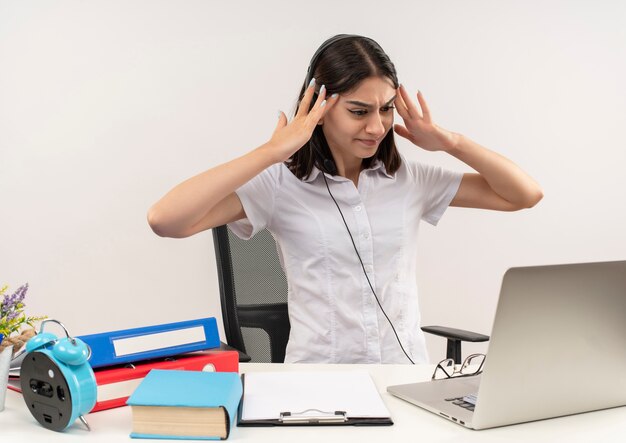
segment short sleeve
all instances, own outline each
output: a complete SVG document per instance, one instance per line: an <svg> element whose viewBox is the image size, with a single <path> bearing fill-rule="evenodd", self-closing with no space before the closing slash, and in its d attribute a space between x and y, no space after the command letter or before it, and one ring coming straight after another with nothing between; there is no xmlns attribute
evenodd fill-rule
<svg viewBox="0 0 626 443"><path fill-rule="evenodd" d="M277 189L278 191L282 164L277 164L269 167L253 178L235 191L241 202L244 210L246 214L246 218L233 222L228 225L237 236L245 240L249 239L262 230L267 227L271 220L274 212Z"/></svg>
<svg viewBox="0 0 626 443"><path fill-rule="evenodd" d="M450 204L457 192L463 175L461 172L451 171L438 166L429 165L418 163L413 163L412 168L423 199L423 208L422 219L432 225L436 225Z"/></svg>

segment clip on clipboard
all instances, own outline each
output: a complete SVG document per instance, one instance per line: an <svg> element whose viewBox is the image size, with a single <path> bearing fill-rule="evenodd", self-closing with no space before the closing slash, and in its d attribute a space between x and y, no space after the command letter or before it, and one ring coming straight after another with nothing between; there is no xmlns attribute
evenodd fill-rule
<svg viewBox="0 0 626 443"><path fill-rule="evenodd" d="M238 426L345 425L393 425L390 414L369 374L363 371L297 372L251 372L242 375L243 395L238 412Z"/></svg>
<svg viewBox="0 0 626 443"><path fill-rule="evenodd" d="M282 423L320 424L335 423L342 423L348 421L347 416L345 411L337 411L331 412L321 411L317 409L308 409L303 411L294 413L290 412L281 412L279 419ZM309 415L310 411L318 413L314 415Z"/></svg>

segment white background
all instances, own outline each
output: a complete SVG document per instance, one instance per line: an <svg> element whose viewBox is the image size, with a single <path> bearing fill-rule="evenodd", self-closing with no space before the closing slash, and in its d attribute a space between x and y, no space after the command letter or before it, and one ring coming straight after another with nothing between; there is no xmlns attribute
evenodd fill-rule
<svg viewBox="0 0 626 443"><path fill-rule="evenodd" d="M230 2L157 0L111 1L1 1L0 9L0 281L14 288L29 281L28 314L44 314L63 321L74 335L210 316L221 318L213 247L210 231L182 240L158 238L146 223L146 210L172 186L192 175L243 154L268 140L275 126L278 108L291 114L311 56L324 39L338 33L357 33L376 39L394 61L400 81L411 91L422 90L438 124L463 134L512 159L541 183L546 197L533 209L510 214L451 208L436 228L422 224L418 281L424 324L443 324L490 334L502 273L511 266L625 259L626 255L625 162L624 123L626 119L626 3L618 1L403 1ZM469 168L443 153L427 153L397 137L401 151L409 157L463 171ZM444 340L427 338L432 360L443 357ZM464 348L484 351L482 344Z"/></svg>

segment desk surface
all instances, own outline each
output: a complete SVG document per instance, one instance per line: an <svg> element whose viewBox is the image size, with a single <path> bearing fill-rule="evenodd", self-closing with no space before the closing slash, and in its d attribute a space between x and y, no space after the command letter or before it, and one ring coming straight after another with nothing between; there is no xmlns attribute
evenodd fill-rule
<svg viewBox="0 0 626 443"><path fill-rule="evenodd" d="M568 442L619 441L626 433L626 407L619 408L481 431L471 431L390 395L385 391L388 385L427 380L432 372L432 366L388 365L338 365L270 364L249 363L240 365L240 372L265 371L289 371L366 370L371 374L395 422L394 426L374 427L304 427L234 428L228 440L264 442L343 442L425 441L430 442L552 442L566 438ZM50 442L76 440L83 437L93 442L113 443L130 440L131 412L129 406L90 414L86 417L93 431L89 432L78 422L62 433L52 432L41 427L29 413L20 394L8 391L4 411L0 413L0 435L3 441L43 441Z"/></svg>

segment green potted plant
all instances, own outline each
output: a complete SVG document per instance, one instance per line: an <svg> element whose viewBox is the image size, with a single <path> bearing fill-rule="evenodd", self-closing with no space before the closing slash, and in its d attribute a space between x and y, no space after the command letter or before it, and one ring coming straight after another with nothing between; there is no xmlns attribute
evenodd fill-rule
<svg viewBox="0 0 626 443"><path fill-rule="evenodd" d="M9 368L12 356L22 347L29 338L36 334L34 323L47 317L44 316L34 317L29 317L24 313L25 305L24 301L28 288L28 282L20 287L12 294L7 293L8 286L0 287L0 411L4 410L4 403L7 386ZM23 330L23 326L30 326L30 328Z"/></svg>

